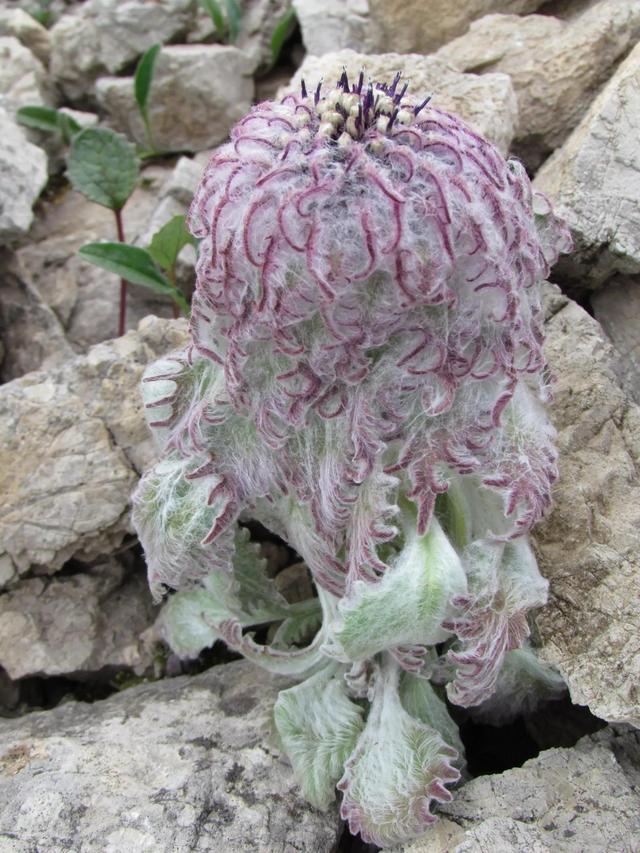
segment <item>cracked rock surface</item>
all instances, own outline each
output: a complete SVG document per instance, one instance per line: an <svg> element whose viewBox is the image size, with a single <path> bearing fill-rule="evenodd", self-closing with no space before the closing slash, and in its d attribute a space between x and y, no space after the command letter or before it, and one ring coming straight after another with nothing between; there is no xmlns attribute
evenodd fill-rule
<svg viewBox="0 0 640 853"><path fill-rule="evenodd" d="M21 853L81 850L85 853L132 851L215 853L331 853L340 835L337 808L321 814L302 800L289 767L269 741L270 718L276 693L288 684L241 661L216 667L199 676L178 678L134 687L94 705L68 703L48 712L0 722L0 850Z"/></svg>
<svg viewBox="0 0 640 853"><path fill-rule="evenodd" d="M150 317L141 322L138 331L93 347L85 356L77 357L50 371L35 371L0 387L0 584L31 569L51 574L72 557L86 561L116 549L130 529L128 512L130 495L140 471L151 461L153 452L137 387L146 363L183 344L186 337L186 323Z"/></svg>
<svg viewBox="0 0 640 853"><path fill-rule="evenodd" d="M518 101L519 117L516 138L516 153L524 157L528 164L537 167L542 159L561 144L581 119L599 89L610 77L616 65L640 37L640 5L634 0L603 0L574 19L563 21L549 15L489 15L472 23L467 33L443 46L436 55L463 71L508 73L513 83Z"/></svg>
<svg viewBox="0 0 640 853"><path fill-rule="evenodd" d="M87 673L94 673L106 669L130 669L141 675L152 663L151 653L140 637L153 622L156 609L153 605L143 573L128 574L118 560L110 559L73 575L53 579L38 577L23 580L16 588L0 596L0 665L12 680L36 675L63 675L81 678Z"/></svg>
<svg viewBox="0 0 640 853"><path fill-rule="evenodd" d="M638 141L640 126L640 43L620 66L607 85L593 102L583 119L564 145L547 160L536 176L534 186L553 199L555 211L567 221L575 240L575 251L561 260L557 268L561 275L576 281L582 286L594 287L601 284L614 272L640 274L640 148Z"/></svg>
<svg viewBox="0 0 640 853"><path fill-rule="evenodd" d="M550 415L558 433L560 477L554 488L554 505L548 517L534 529L533 537L542 573L550 582L549 604L535 618L543 646L542 656L557 667L568 684L574 704L587 704L594 715L609 721L640 724L640 481L638 477L640 458L640 409L624 390L616 373L616 355L598 322L556 289L546 291L548 306L546 354L556 381Z"/></svg>
<svg viewBox="0 0 640 853"><path fill-rule="evenodd" d="M523 765L500 774L478 777L459 790L453 802L442 809L440 821L424 839L403 847L403 853L524 853L603 853L633 853L640 831L640 733L629 730L606 729L582 739L573 749L549 749Z"/></svg>

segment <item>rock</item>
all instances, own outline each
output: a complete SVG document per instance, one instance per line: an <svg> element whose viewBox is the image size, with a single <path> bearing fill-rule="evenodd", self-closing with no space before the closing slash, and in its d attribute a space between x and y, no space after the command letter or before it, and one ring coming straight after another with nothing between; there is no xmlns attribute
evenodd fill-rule
<svg viewBox="0 0 640 853"><path fill-rule="evenodd" d="M13 112L21 107L29 105L53 105L53 96L51 87L48 82L45 69L41 62L16 38L7 36L0 36L0 101L5 108Z"/></svg>
<svg viewBox="0 0 640 853"><path fill-rule="evenodd" d="M155 43L163 44L186 32L192 23L195 4L190 0L155 0L149 3L142 0L88 0L71 13L63 16L52 29L51 74L67 97L74 101L92 97L95 80L100 76L121 71Z"/></svg>
<svg viewBox="0 0 640 853"><path fill-rule="evenodd" d="M238 36L234 43L250 60L253 71L264 71L272 64L271 39L278 24L291 5L289 0L244 0L241 4L242 11ZM218 37L211 17L201 5L199 5L194 24L187 36L187 42L192 43L215 41Z"/></svg>
<svg viewBox="0 0 640 853"><path fill-rule="evenodd" d="M230 129L248 110L252 101L254 88L251 76L251 64L245 55L235 47L216 45L177 45L163 48L158 57L148 106L153 146L160 151L198 151L211 148L225 139ZM145 129L135 103L132 78L104 77L97 82L96 91L99 103L108 112L115 127L142 145L148 145Z"/></svg>
<svg viewBox="0 0 640 853"><path fill-rule="evenodd" d="M356 49L364 53L429 53L456 36L466 31L471 21L492 12L512 12L516 14L530 12L542 5L542 0L466 0L456 3L445 0L432 0L427 4L419 0L328 0L292 0L301 26L304 43L309 53L319 55L347 48Z"/></svg>
<svg viewBox="0 0 640 853"><path fill-rule="evenodd" d="M615 367L617 374L626 390L636 403L640 404L640 280L629 277L618 276L607 282L604 287L594 292L591 298L591 304L595 318L601 325L614 346L617 354Z"/></svg>
<svg viewBox="0 0 640 853"><path fill-rule="evenodd" d="M114 275L82 260L77 254L78 248L89 242L116 239L115 221L111 211L87 200L78 193L68 189L50 201L43 202L30 236L32 241L16 252L23 276L31 281L60 320L70 343L79 352L84 352L92 345L116 335L118 327L119 279ZM166 166L150 165L144 168L141 182L127 203L122 214L127 242L136 243L147 233L163 186L172 170ZM141 319L151 313L168 317L173 314L170 300L144 287L129 285L127 299L127 328L135 328Z"/></svg>
<svg viewBox="0 0 640 853"><path fill-rule="evenodd" d="M193 196L202 176L203 170L203 166L189 157L180 157L175 167L169 176L161 191L161 196L170 196L183 204L186 210L191 203Z"/></svg>
<svg viewBox="0 0 640 853"><path fill-rule="evenodd" d="M504 153L508 152L517 120L517 103L509 78L501 73L481 76L458 72L438 59L411 54L405 55L393 53L367 56L348 49L318 57L308 55L286 89L299 91L301 79L305 80L308 88L313 87L323 78L328 84L338 80L344 66L350 77L356 79L363 66L368 77L380 81L390 81L399 70L408 81L410 93L419 96L433 93L432 103L440 108L457 113L477 131L491 141Z"/></svg>
<svg viewBox="0 0 640 853"><path fill-rule="evenodd" d="M152 661L150 652L141 641L141 635L154 622L155 614L145 577L139 574L126 576L122 565L113 559L79 573L52 579L38 577L22 580L15 589L0 595L0 664L12 679L34 676L64 675L70 677L79 677L105 669L129 669L141 675L150 668Z"/></svg>
<svg viewBox="0 0 640 853"><path fill-rule="evenodd" d="M569 687L573 703L589 706L591 712L602 719L640 725L640 489L637 473L640 456L640 408L626 396L615 373L615 354L598 323L580 307L560 294L556 287L546 326L546 354L556 381L550 415L559 435L560 475L554 490L554 505L548 517L534 529L534 543L542 574L550 580L550 603L537 614L536 623L542 645L542 657L557 667Z"/></svg>
<svg viewBox="0 0 640 853"><path fill-rule="evenodd" d="M504 853L559 851L563 853L632 853L640 833L640 761L624 757L624 751L638 752L638 732L607 730L582 739L573 749L551 749L528 761L522 766L497 775L481 776L464 785L454 796L453 802L440 809L441 819L423 838L403 847L403 853L481 853L488 850Z"/></svg>
<svg viewBox="0 0 640 853"><path fill-rule="evenodd" d="M51 49L51 39L49 31L21 8L6 9L0 9L0 36L11 36L15 38L23 45L30 50L43 65L48 65Z"/></svg>
<svg viewBox="0 0 640 853"><path fill-rule="evenodd" d="M15 260L5 255L0 257L0 336L6 353L0 369L1 381L6 382L38 368L49 369L60 365L74 354L65 336L63 327L53 310L45 303L40 294L30 281L19 273Z"/></svg>
<svg viewBox="0 0 640 853"><path fill-rule="evenodd" d="M277 589L289 603L295 603L304 601L314 596L314 585L308 568L304 562L298 562L284 569L277 574L274 582Z"/></svg>
<svg viewBox="0 0 640 853"><path fill-rule="evenodd" d="M518 100L519 118L514 149L533 171L556 148L561 145L580 120L600 87L608 80L616 64L640 38L640 4L635 0L604 0L577 17L566 22L547 15L490 15L472 23L469 32L441 48L436 55L463 71L502 72L511 76Z"/></svg>
<svg viewBox="0 0 640 853"><path fill-rule="evenodd" d="M242 661L215 667L196 677L187 676L134 687L93 705L69 703L47 712L34 713L16 720L0 720L0 849L23 852L29 850L63 851L192 851L196 853L289 853L296 851L331 853L341 832L336 808L323 815L303 801L289 767L270 743L271 715L278 690L287 685L283 679L270 676Z"/></svg>
<svg viewBox="0 0 640 853"><path fill-rule="evenodd" d="M38 197L47 180L47 157L41 149L27 141L24 131L13 120L7 111L0 106L0 137L2 141L0 148L0 241L10 241L26 233L30 226L33 218L32 206Z"/></svg>
<svg viewBox="0 0 640 853"><path fill-rule="evenodd" d="M161 355L184 344L186 337L185 321L166 321L151 316L141 323L138 331L93 347L85 356L77 358L50 372L33 372L0 387L0 559L22 574L30 569L52 573L73 557L85 562L114 550L130 530L129 498L140 471L150 463L155 455L144 421L138 386L144 366Z"/></svg>
<svg viewBox="0 0 640 853"><path fill-rule="evenodd" d="M567 220L575 239L575 251L557 266L557 275L578 282L580 286L594 287L602 283L615 271L632 274L640 273L640 150L638 144L640 105L640 43L633 50L592 104L585 116L564 145L547 160L535 178L535 187L553 198L555 210Z"/></svg>

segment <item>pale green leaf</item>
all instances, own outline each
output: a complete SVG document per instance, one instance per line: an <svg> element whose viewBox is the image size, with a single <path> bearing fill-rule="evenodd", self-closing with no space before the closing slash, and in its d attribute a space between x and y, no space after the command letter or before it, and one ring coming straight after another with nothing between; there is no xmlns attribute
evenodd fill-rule
<svg viewBox="0 0 640 853"><path fill-rule="evenodd" d="M339 605L339 616L335 626L335 642L327 648L327 653L335 655L338 659L355 661L367 659L380 651L403 645L432 645L445 640L451 634L442 627L442 622L450 615L451 597L466 591L466 576L459 557L442 529L435 516L426 535L418 536L414 521L405 519L405 544L397 559L377 583L360 581L355 583L350 597Z"/></svg>
<svg viewBox="0 0 640 853"><path fill-rule="evenodd" d="M67 174L74 188L92 201L114 210L118 210L122 208L135 188L139 174L139 163L134 146L125 137L106 128L88 128L77 134L73 139L67 160Z"/></svg>
<svg viewBox="0 0 640 853"><path fill-rule="evenodd" d="M335 786L342 774L345 761L354 748L363 726L363 709L350 700L347 694L342 669L329 665L302 683L279 694L274 713L276 726L284 749L291 761L296 778L306 799L318 809L325 810L335 798Z"/></svg>
<svg viewBox="0 0 640 853"><path fill-rule="evenodd" d="M428 680L414 676L407 672L403 672L400 681L400 699L404 708L411 716L440 733L445 741L458 752L459 756L464 756L464 748L459 733L458 727L449 714L446 704Z"/></svg>
<svg viewBox="0 0 640 853"><path fill-rule="evenodd" d="M385 848L405 843L418 837L436 820L430 809L432 802L449 802L452 796L446 785L456 782L461 775L452 762L458 758L456 751L446 744L438 732L410 716L403 708L398 693L398 666L387 658L375 680L373 700L365 728L345 766L345 772L337 787L344 792L341 814L348 821L352 834L360 833L363 840Z"/></svg>

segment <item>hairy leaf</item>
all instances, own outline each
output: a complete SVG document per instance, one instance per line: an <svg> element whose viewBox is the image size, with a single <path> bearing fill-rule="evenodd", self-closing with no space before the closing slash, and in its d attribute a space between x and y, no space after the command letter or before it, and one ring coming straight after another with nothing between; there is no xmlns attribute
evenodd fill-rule
<svg viewBox="0 0 640 853"><path fill-rule="evenodd" d="M335 644L327 650L340 659L355 661L371 657L379 651L407 644L431 645L445 640L450 634L442 628L442 622L450 612L450 599L466 590L466 578L459 558L435 516L426 535L420 537L413 522L407 518L405 522L405 544L397 560L377 583L358 581L354 585L351 597L344 600L339 607L339 618L335 628Z"/></svg>
<svg viewBox="0 0 640 853"><path fill-rule="evenodd" d="M441 734L446 743L457 751L461 760L464 755L464 748L459 733L458 727L449 714L446 704L440 697L430 682L424 678L416 677L407 672L403 672L400 678L400 686L399 695L404 709L413 717Z"/></svg>
<svg viewBox="0 0 640 853"><path fill-rule="evenodd" d="M276 726L284 748L293 766L295 775L305 797L318 809L326 810L335 797L335 787L342 774L345 761L354 748L363 727L363 709L348 698L343 675L343 670L334 665L329 665L299 685L281 692L276 703L274 713Z"/></svg>
<svg viewBox="0 0 640 853"><path fill-rule="evenodd" d="M453 598L460 614L444 625L457 635L457 640L447 656L455 668L455 678L446 688L449 701L466 708L485 702L494 691L507 652L521 647L528 635L527 612L534 607L541 606L546 602L548 583L540 575L535 557L529 544L524 537L511 541L477 540L466 549L463 558L469 577L469 593Z"/></svg>
<svg viewBox="0 0 640 853"><path fill-rule="evenodd" d="M449 802L453 796L445 786L458 780L461 773L452 765L458 756L456 750L446 744L438 732L408 714L402 706L398 693L398 667L391 660L385 660L376 680L371 708L366 726L345 766L345 772L337 787L344 792L341 815L347 821L353 834L360 833L363 841L384 847L403 843L413 839L437 820L430 810L433 802Z"/></svg>

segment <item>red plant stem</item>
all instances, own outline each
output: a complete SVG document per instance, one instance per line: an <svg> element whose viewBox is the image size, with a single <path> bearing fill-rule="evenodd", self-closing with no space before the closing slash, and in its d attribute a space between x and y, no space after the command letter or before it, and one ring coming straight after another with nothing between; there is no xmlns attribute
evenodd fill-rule
<svg viewBox="0 0 640 853"><path fill-rule="evenodd" d="M124 336L126 324L126 307L127 283L125 279L121 278L120 283L119 315L118 336ZM125 239L121 211L119 208L114 211L116 223L118 241L124 243Z"/></svg>
<svg viewBox="0 0 640 853"><path fill-rule="evenodd" d="M168 276L171 283L177 290L175 263L168 272ZM178 305L176 301L172 299L171 301L172 307L173 318L176 319L179 317L179 309Z"/></svg>

